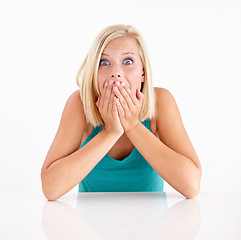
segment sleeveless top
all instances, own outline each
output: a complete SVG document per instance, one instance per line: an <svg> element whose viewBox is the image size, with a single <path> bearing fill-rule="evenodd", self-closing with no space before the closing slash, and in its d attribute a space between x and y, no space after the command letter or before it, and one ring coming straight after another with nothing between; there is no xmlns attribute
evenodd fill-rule
<svg viewBox="0 0 241 240"><path fill-rule="evenodd" d="M145 159L135 147L134 147L130 155L122 160L116 160L110 157L108 153L102 158L99 162L90 172L79 184L79 192L163 192L164 181ZM93 128L91 133L88 137L80 146L80 148L86 144L102 130L102 125ZM151 131L150 122L149 118L141 123Z"/></svg>

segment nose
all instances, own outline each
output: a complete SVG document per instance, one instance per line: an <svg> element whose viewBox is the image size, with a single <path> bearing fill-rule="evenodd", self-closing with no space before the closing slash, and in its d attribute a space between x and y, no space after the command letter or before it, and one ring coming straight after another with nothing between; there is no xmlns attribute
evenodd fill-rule
<svg viewBox="0 0 241 240"><path fill-rule="evenodd" d="M117 77L120 78L122 76L120 74L114 75L116 74L112 74L111 77L113 78Z"/></svg>
<svg viewBox="0 0 241 240"><path fill-rule="evenodd" d="M113 65L110 73L110 77L113 79L117 78L118 79L124 76L121 75L123 75L122 72L121 67L116 64L114 65Z"/></svg>

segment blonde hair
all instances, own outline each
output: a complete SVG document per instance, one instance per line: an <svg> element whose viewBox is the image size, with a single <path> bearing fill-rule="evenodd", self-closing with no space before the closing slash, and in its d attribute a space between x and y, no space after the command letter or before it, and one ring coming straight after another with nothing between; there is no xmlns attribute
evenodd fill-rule
<svg viewBox="0 0 241 240"><path fill-rule="evenodd" d="M139 116L139 120L142 121L146 120L148 118L153 118L155 114L155 98L154 89L152 83L152 74L149 59L146 48L145 43L141 35L133 26L128 25L116 24L118 25L113 25L106 28L101 31L94 41L90 49L77 74L76 82L80 89L80 96L83 103L83 106L87 123L91 123L95 127L99 125L104 124L96 104L96 102L100 94L98 87L97 77L100 59L103 51L109 42L114 39L121 37L127 36L132 37L137 40L137 42L139 45L139 53L143 66L145 77L144 85L142 91L144 95L143 101L141 109ZM78 82L81 78L81 83Z"/></svg>

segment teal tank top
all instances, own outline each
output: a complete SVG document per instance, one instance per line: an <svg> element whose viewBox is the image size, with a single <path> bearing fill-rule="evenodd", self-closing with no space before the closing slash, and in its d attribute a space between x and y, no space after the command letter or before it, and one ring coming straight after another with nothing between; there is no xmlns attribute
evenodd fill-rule
<svg viewBox="0 0 241 240"><path fill-rule="evenodd" d="M121 161L111 158L108 153L103 157L100 161L92 170L79 184L79 192L163 192L164 181L145 159L135 147L134 147L130 155ZM98 126L99 127L94 127L91 133L88 137L80 146L80 148L86 144L95 136L102 131L102 125ZM151 131L150 122L149 118L141 123Z"/></svg>

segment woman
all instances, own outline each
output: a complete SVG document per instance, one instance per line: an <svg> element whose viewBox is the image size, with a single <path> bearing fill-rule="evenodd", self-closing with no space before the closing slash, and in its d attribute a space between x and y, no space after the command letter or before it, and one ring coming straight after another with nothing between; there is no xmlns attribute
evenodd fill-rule
<svg viewBox="0 0 241 240"><path fill-rule="evenodd" d="M48 200L55 200L65 194L79 183L79 191L163 191L163 184L164 180L187 198L194 198L198 193L200 188L201 172L201 166L197 155L190 141L183 125L177 105L171 93L163 88L153 88L152 84L151 71L147 53L143 39L137 30L131 26L119 25L114 25L104 29L97 37L81 67L77 77L77 81L80 88L71 95L67 101L62 115L59 128L43 165L41 175L43 192ZM81 77L81 83L78 82Z"/></svg>

